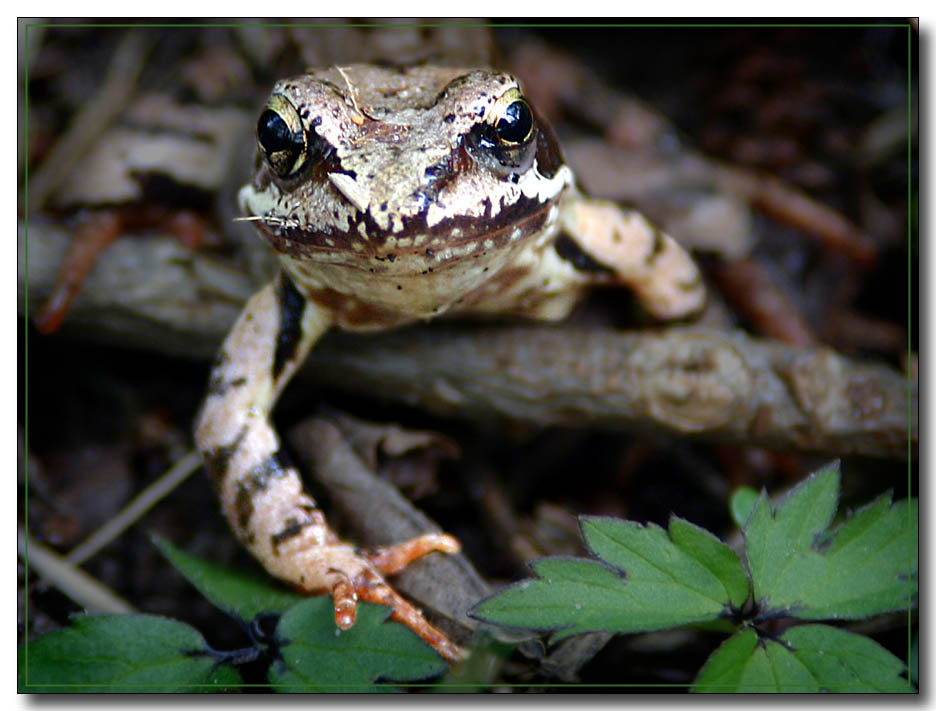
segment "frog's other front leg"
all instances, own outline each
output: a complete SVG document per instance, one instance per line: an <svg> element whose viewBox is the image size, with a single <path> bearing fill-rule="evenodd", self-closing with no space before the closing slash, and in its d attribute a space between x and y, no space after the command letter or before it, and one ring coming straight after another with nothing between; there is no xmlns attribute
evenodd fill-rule
<svg viewBox="0 0 936 711"><path fill-rule="evenodd" d="M700 310L705 302L704 284L697 266L689 255L674 239L652 224L640 213L622 208L611 202L587 199L574 193L563 201L560 217L561 229L591 258L600 265L612 269L616 281L631 287L648 311L658 318L665 319L681 318Z"/></svg>
<svg viewBox="0 0 936 711"><path fill-rule="evenodd" d="M433 551L458 552L458 541L444 534L431 534L368 554L343 541L330 529L315 501L304 491L298 470L287 462L269 418L275 401L312 346L333 322L328 312L305 299L285 274L251 298L222 346L210 378L208 394L196 426L195 440L219 495L225 517L244 546L275 576L309 593L332 595L337 626L346 630L354 624L357 600L367 600L392 607L392 617L413 629L451 662L459 660L462 652L444 634L430 625L418 610L391 589L381 576L399 571L415 559Z"/></svg>

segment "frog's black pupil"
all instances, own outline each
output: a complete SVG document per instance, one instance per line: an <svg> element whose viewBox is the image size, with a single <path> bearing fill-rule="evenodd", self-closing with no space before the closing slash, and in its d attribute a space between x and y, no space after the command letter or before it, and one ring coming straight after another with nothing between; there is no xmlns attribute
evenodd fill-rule
<svg viewBox="0 0 936 711"><path fill-rule="evenodd" d="M529 137L533 124L533 117L529 106L523 99L518 99L510 104L497 122L495 127L497 135L502 141L513 143L521 143Z"/></svg>
<svg viewBox="0 0 936 711"><path fill-rule="evenodd" d="M275 111L267 109L261 115L258 121L258 140L268 154L296 148L297 138L289 129L282 117Z"/></svg>

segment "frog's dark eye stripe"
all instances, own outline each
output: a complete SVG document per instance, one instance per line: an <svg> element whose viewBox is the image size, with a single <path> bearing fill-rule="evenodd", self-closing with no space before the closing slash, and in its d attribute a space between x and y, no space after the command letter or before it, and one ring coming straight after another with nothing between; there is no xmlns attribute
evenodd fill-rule
<svg viewBox="0 0 936 711"><path fill-rule="evenodd" d="M282 95L274 94L259 117L257 127L257 136L258 144L274 173L281 178L287 178L297 174L310 158L314 158L317 153L313 148L318 143L314 128L310 127L307 131L296 108Z"/></svg>

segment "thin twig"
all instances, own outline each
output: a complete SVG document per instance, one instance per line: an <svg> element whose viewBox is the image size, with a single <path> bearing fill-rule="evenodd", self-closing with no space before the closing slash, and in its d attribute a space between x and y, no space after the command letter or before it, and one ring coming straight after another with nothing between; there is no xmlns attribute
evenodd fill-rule
<svg viewBox="0 0 936 711"><path fill-rule="evenodd" d="M193 450L189 452L156 481L145 489L118 513L80 544L70 551L66 558L70 564L79 565L90 558L107 545L141 517L154 505L168 494L198 469L201 463L201 458L198 452Z"/></svg>
<svg viewBox="0 0 936 711"><path fill-rule="evenodd" d="M713 267L712 272L722 292L740 312L748 318L756 331L793 346L814 346L819 342L799 305L782 283L777 281L768 266L756 258L750 257L743 259L725 261Z"/></svg>
<svg viewBox="0 0 936 711"><path fill-rule="evenodd" d="M828 248L843 254L861 266L870 266L877 257L878 249L872 238L834 209L815 200L800 190L777 178L741 168L712 162L710 166L714 182L721 190L741 196L775 218L816 237Z"/></svg>
<svg viewBox="0 0 936 711"><path fill-rule="evenodd" d="M94 612L128 614L136 612L134 607L96 579L74 566L47 547L33 540L23 528L18 528L18 554L27 562L27 566L37 572L40 576L87 610Z"/></svg>

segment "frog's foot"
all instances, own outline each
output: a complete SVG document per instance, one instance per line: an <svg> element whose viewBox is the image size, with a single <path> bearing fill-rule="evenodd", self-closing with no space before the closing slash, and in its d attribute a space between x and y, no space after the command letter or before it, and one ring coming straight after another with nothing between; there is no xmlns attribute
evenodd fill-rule
<svg viewBox="0 0 936 711"><path fill-rule="evenodd" d="M330 591L334 604L336 625L345 631L354 625L357 603L361 600L387 606L393 611L390 618L410 628L450 663L458 663L464 659L466 653L441 631L428 622L421 611L403 598L384 580L383 576L399 572L415 560L431 552L457 553L460 549L459 541L445 534L426 534L404 543L363 554L363 558L357 554L352 564L329 570L329 577L332 581Z"/></svg>
<svg viewBox="0 0 936 711"><path fill-rule="evenodd" d="M288 277L284 276L254 295L223 345L211 377L208 394L197 424L195 437L221 501L225 517L243 544L272 575L310 594L332 594L337 626L343 630L353 626L358 599L390 606L393 618L411 628L451 663L461 660L461 650L424 619L421 613L391 589L382 576L400 571L416 559L434 551L450 553L459 551L459 543L449 535L430 533L398 545L366 553L343 541L332 531L315 501L305 493L299 472L284 456L268 417L271 404L311 347L332 321L327 312L306 302Z"/></svg>
<svg viewBox="0 0 936 711"><path fill-rule="evenodd" d="M560 217L563 229L585 253L601 265L614 270L615 280L632 288L644 305L654 316L664 319L681 318L702 309L705 299L704 286L697 266L687 252L671 237L656 227L638 212L623 209L611 202L576 198L564 205Z"/></svg>

